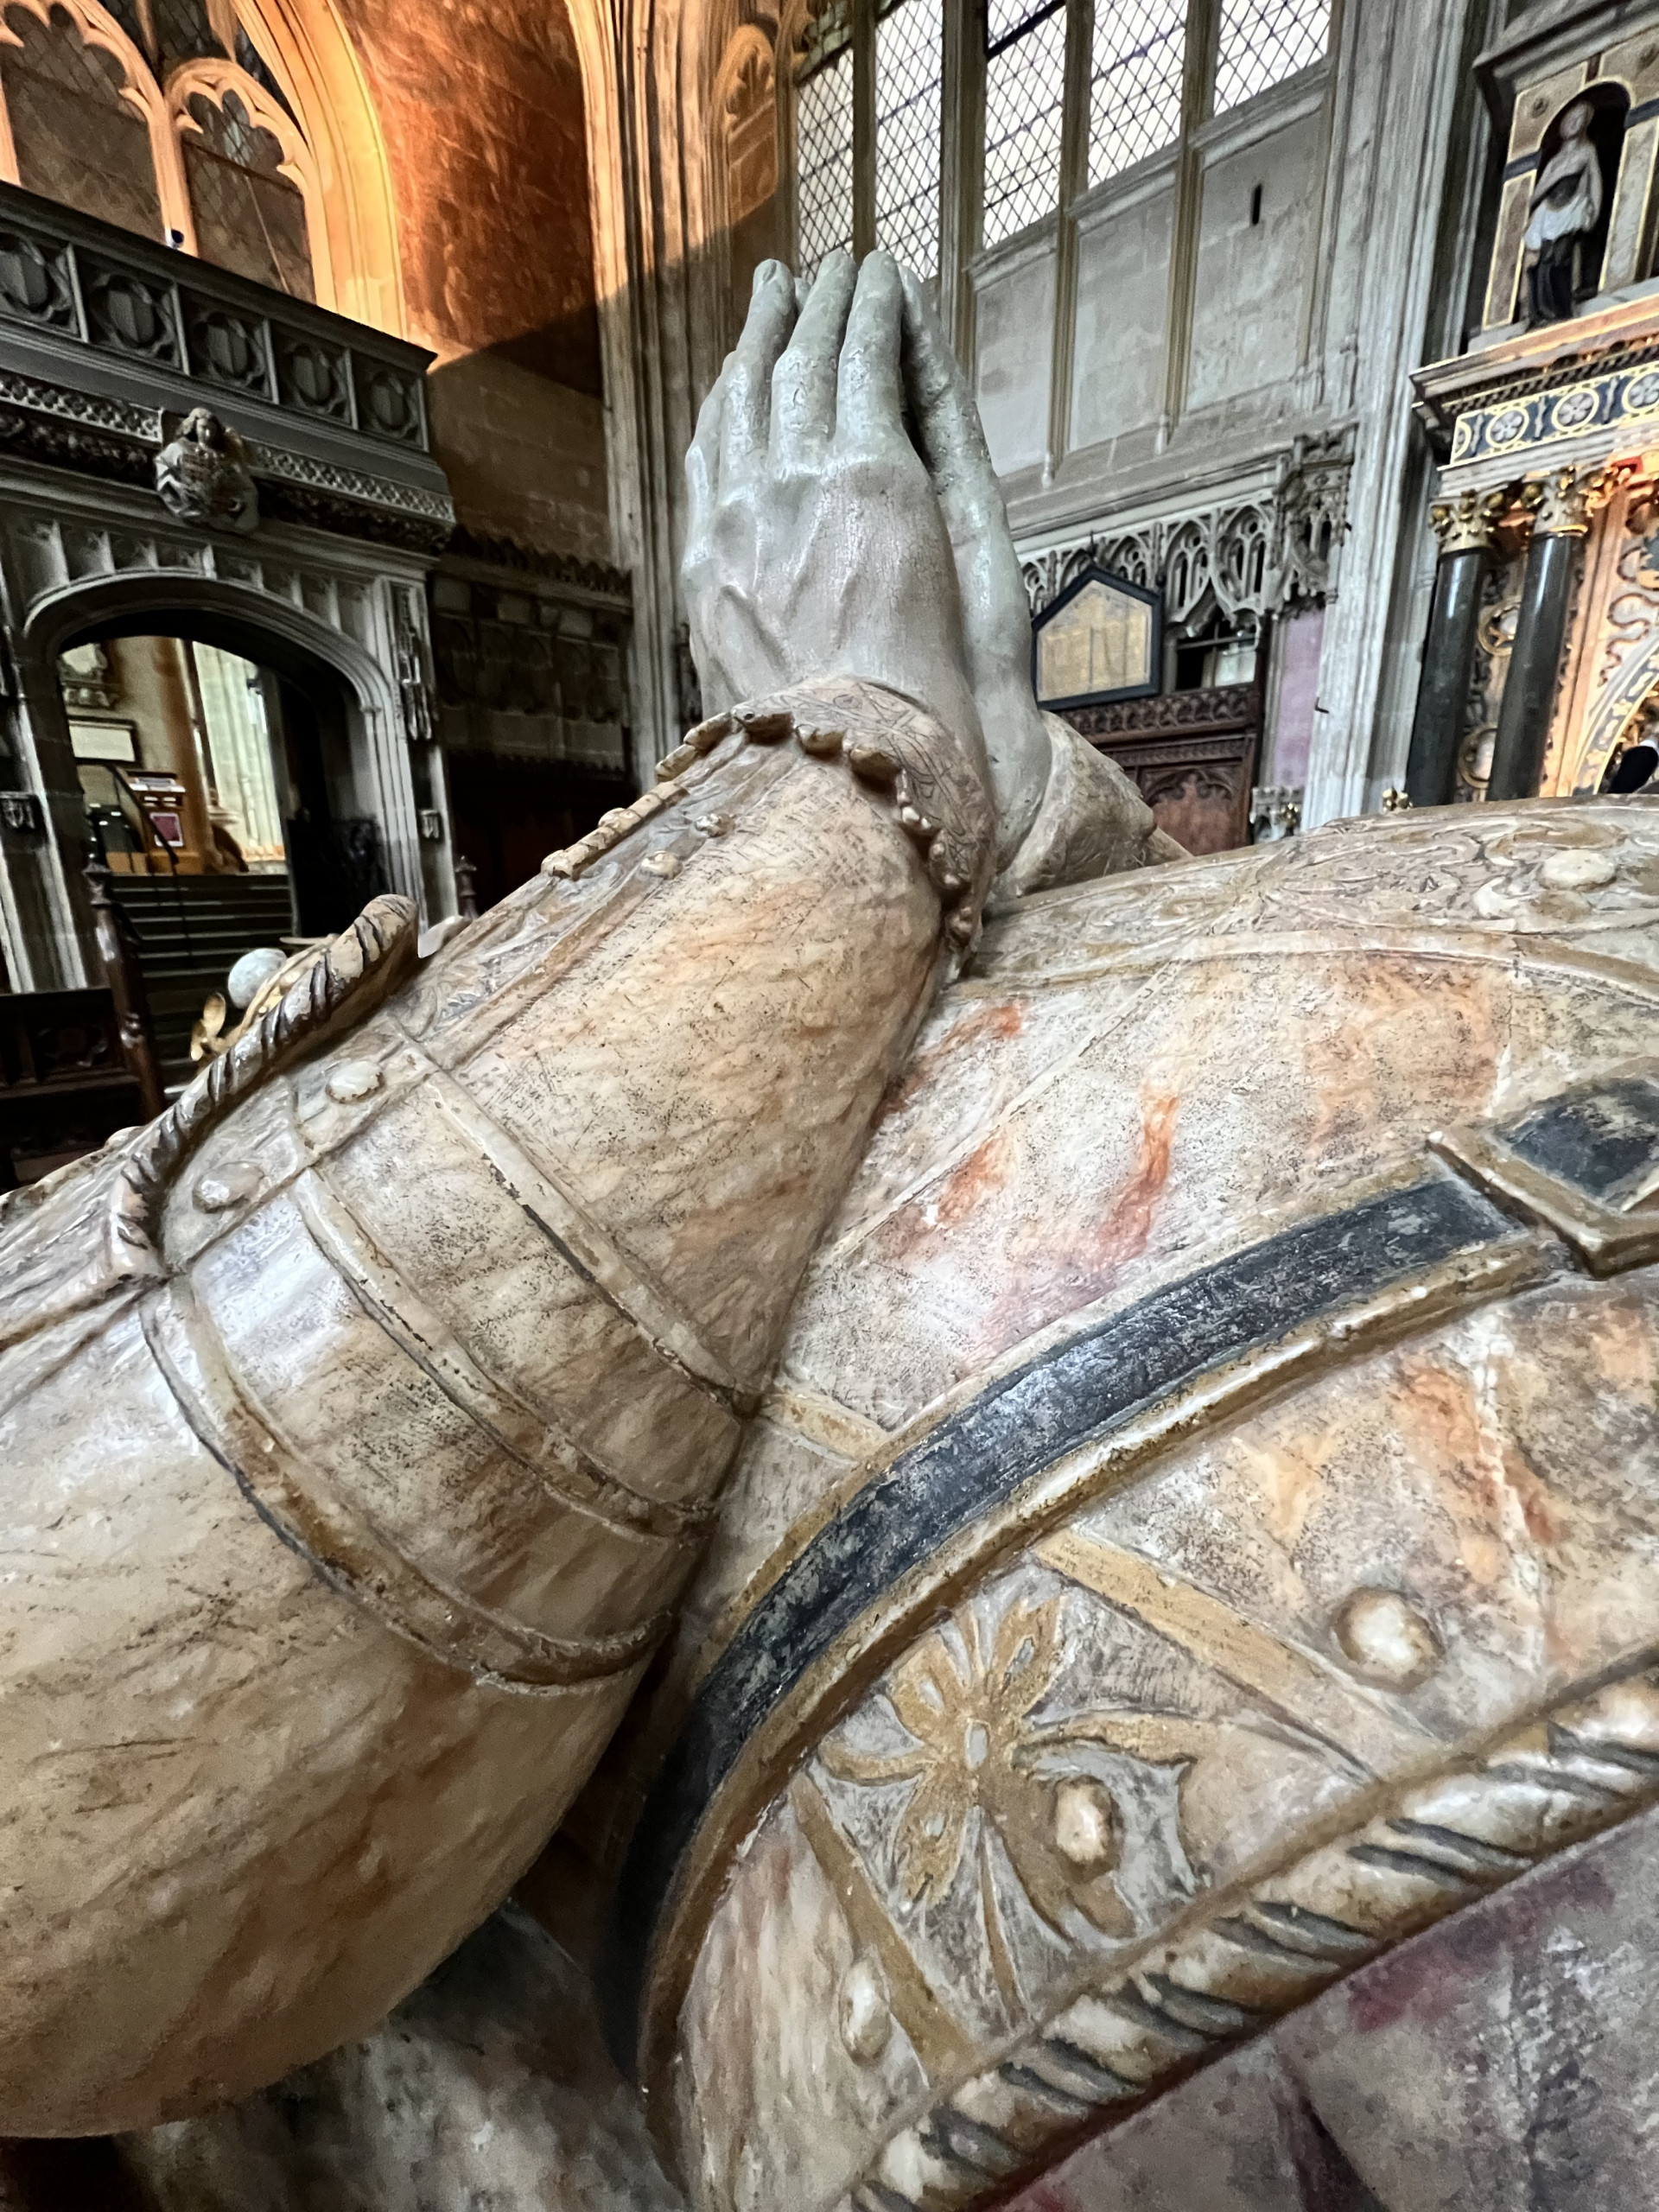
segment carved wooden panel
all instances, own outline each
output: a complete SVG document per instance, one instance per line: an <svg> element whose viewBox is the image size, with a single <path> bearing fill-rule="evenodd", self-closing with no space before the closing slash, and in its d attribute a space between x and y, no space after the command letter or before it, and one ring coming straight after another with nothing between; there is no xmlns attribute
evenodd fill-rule
<svg viewBox="0 0 1659 2212"><path fill-rule="evenodd" d="M1194 854L1230 849L1250 842L1250 804L1261 730L1261 695L1254 686L1236 685L1165 694L1151 698L1071 710L1065 717L1132 776L1157 817L1159 826Z"/></svg>

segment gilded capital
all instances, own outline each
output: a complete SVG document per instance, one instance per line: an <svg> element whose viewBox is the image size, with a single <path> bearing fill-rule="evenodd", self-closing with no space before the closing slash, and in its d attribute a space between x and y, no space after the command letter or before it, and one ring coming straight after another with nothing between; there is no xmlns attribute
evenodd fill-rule
<svg viewBox="0 0 1659 2212"><path fill-rule="evenodd" d="M1455 501L1435 503L1431 511L1430 523L1439 543L1441 556L1488 549L1493 531L1510 502L1502 491L1482 494L1471 490L1464 492Z"/></svg>
<svg viewBox="0 0 1659 2212"><path fill-rule="evenodd" d="M1606 467L1577 468L1564 467L1528 481L1520 502L1532 512L1533 536L1580 535L1586 533L1593 513L1604 503L1618 480L1618 473Z"/></svg>

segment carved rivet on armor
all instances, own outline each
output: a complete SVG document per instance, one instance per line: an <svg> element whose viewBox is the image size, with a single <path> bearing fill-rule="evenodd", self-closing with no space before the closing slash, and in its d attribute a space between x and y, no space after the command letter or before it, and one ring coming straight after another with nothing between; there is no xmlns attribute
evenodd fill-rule
<svg viewBox="0 0 1659 2212"><path fill-rule="evenodd" d="M1337 1644L1353 1671L1367 1679L1394 1688L1412 1688L1428 1678L1442 1657L1439 1638L1421 1612L1396 1591L1363 1586L1351 1593L1338 1611L1333 1624Z"/></svg>
<svg viewBox="0 0 1659 2212"><path fill-rule="evenodd" d="M641 872L664 879L672 879L681 872L681 861L672 852L660 851L650 855L640 863Z"/></svg>
<svg viewBox="0 0 1659 2212"><path fill-rule="evenodd" d="M798 724L796 735L802 750L812 756L821 758L835 758L840 756L844 742L844 733L836 728L803 726Z"/></svg>
<svg viewBox="0 0 1659 2212"><path fill-rule="evenodd" d="M260 1187L264 1178L258 1166L248 1161L234 1161L200 1176L192 1192L196 1207L203 1212L216 1213L238 1205L252 1196Z"/></svg>
<svg viewBox="0 0 1659 2212"><path fill-rule="evenodd" d="M658 783L671 781L680 777L694 766L700 756L696 747L688 743L682 743L656 765L655 776Z"/></svg>
<svg viewBox="0 0 1659 2212"><path fill-rule="evenodd" d="M877 746L868 743L858 743L847 747L846 757L853 773L861 780L882 787L891 787L897 780L903 765L895 755Z"/></svg>
<svg viewBox="0 0 1659 2212"><path fill-rule="evenodd" d="M693 826L701 834L711 839L728 835L734 825L733 817L724 813L716 811L709 813L696 818Z"/></svg>
<svg viewBox="0 0 1659 2212"><path fill-rule="evenodd" d="M336 1103L353 1103L369 1096L380 1087L382 1080L381 1070L373 1064L364 1061L347 1061L336 1067L329 1075L325 1086L327 1097Z"/></svg>
<svg viewBox="0 0 1659 2212"><path fill-rule="evenodd" d="M1584 891L1603 887L1615 881L1618 871L1616 860L1605 852L1579 849L1553 851L1543 861L1540 870L1540 880L1548 888L1559 891Z"/></svg>
<svg viewBox="0 0 1659 2212"><path fill-rule="evenodd" d="M842 2043L849 2056L860 2065L871 2065L881 2056L891 2037L893 2021L888 1988L879 1961L868 1954L855 1958L842 1977L838 1995L838 2021Z"/></svg>
<svg viewBox="0 0 1659 2212"><path fill-rule="evenodd" d="M1122 1830L1115 1800L1104 1784L1092 1777L1073 1777L1061 1782L1055 1791L1053 1827L1055 1847L1070 1864L1090 1874L1105 1871L1117 1865L1122 1852Z"/></svg>
<svg viewBox="0 0 1659 2212"><path fill-rule="evenodd" d="M736 716L738 725L750 741L761 744L777 743L787 737L793 728L793 716L790 711L761 709L753 711L741 710Z"/></svg>

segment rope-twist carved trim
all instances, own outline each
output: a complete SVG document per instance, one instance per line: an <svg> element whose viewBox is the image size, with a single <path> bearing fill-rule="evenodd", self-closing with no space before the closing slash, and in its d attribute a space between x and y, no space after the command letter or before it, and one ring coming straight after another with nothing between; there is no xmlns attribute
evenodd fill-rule
<svg viewBox="0 0 1659 2212"><path fill-rule="evenodd" d="M571 880L681 798L683 778L728 737L735 734L750 744L771 746L792 739L811 759L843 761L857 781L890 802L899 827L914 842L945 909L945 933L958 957L964 957L975 941L994 862L993 817L985 791L959 744L931 715L903 696L872 683L836 678L813 679L704 721L657 766L658 786L628 807L611 810L587 836L543 861L543 874Z"/></svg>
<svg viewBox="0 0 1659 2212"><path fill-rule="evenodd" d="M372 899L351 925L328 942L278 1001L206 1068L165 1111L131 1141L111 1188L109 1218L118 1274L129 1275L161 1273L155 1235L162 1198L183 1162L217 1122L267 1079L322 1043L348 1021L357 1021L385 999L414 966L417 934L417 910L406 898L387 895Z"/></svg>
<svg viewBox="0 0 1659 2212"><path fill-rule="evenodd" d="M1114 2118L1244 2036L1262 2030L1390 1948L1659 1798L1659 1669L1645 1667L1503 1738L1485 1753L1399 1791L1389 1808L1360 1827L1272 1872L1198 1902L1184 1929L1122 1967L1112 1965L1046 2023L1020 2037L994 2067L960 2085L883 2145L836 2212L968 2212L1072 2142L1089 2122Z"/></svg>

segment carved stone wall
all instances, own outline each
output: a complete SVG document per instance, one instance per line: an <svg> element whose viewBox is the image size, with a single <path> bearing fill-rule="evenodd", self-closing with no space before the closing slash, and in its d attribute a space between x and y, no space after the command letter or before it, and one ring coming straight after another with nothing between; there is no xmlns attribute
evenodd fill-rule
<svg viewBox="0 0 1659 2212"><path fill-rule="evenodd" d="M1105 518L1088 532L1038 550L1022 545L1022 567L1034 610L1045 605L1092 563L1164 594L1166 621L1177 631L1197 632L1217 614L1230 621L1257 620L1290 605L1334 597L1341 544L1347 528L1347 490L1352 466L1352 435L1336 434L1300 440L1279 459L1277 480L1264 489L1142 520Z"/></svg>
<svg viewBox="0 0 1659 2212"><path fill-rule="evenodd" d="M15 460L0 466L0 585L8 617L0 645L0 781L37 796L41 810L35 832L0 823L0 946L16 988L72 988L89 979L78 870L86 833L56 665L61 647L92 628L212 633L267 664L326 668L348 696L354 809L377 820L390 883L435 918L454 906L442 793L429 797L431 725L421 676L427 634L423 559L411 553L270 523L254 538L223 537L165 521L154 493L27 467ZM425 810L437 835L422 838L419 816Z"/></svg>

